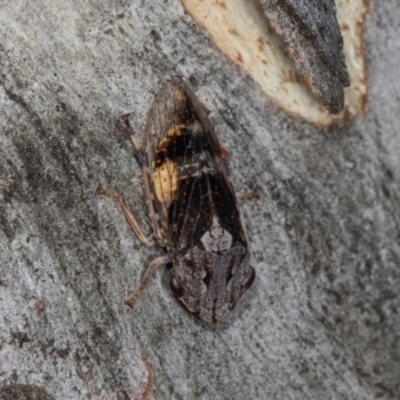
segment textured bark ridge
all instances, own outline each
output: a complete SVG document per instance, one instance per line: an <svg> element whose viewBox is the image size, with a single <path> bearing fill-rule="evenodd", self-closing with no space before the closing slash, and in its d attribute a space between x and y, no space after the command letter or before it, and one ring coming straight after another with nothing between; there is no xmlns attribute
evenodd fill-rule
<svg viewBox="0 0 400 400"><path fill-rule="evenodd" d="M275 104L287 111L319 126L327 126L335 122L343 122L364 112L368 94L367 72L364 48L364 33L366 17L369 10L369 1L352 2L345 0L336 0L337 10L333 0L204 0L200 2L195 0L181 0L185 8L198 24L206 28L216 45L233 61L245 69L261 87L265 94L273 100Z"/></svg>
<svg viewBox="0 0 400 400"><path fill-rule="evenodd" d="M345 63L343 53L343 41L336 17L336 8L333 0L285 0L259 0L266 15L274 28L283 39L288 49L289 54L294 61L297 68L315 95L324 105L331 114L340 114L344 108L344 87L350 85L350 80Z"/></svg>
<svg viewBox="0 0 400 400"><path fill-rule="evenodd" d="M61 400L174 399L281 399L398 400L400 389L400 270L400 160L399 156L400 62L400 10L397 0L376 1L368 22L366 39L370 78L370 98L365 114L346 123L321 129L276 107L250 75L224 55L186 12L178 0L127 1L16 1L3 2L0 8L0 396L18 392ZM154 96L168 80L184 79L207 109L222 147L229 151L227 162L235 191L239 197L258 186L259 199L242 204L251 264L257 275L241 304L216 325L203 322L189 312L170 290L171 268L158 269L131 311L123 302L135 291L150 261L165 254L160 247L143 247L115 203L94 193L99 183L122 196L147 235L151 230L139 170L120 114L130 113L130 123L142 143L146 116ZM299 111L302 106L296 87L305 86L292 65L285 85L276 86ZM362 58L349 57L346 36L354 27L344 28L339 1L338 16L345 40L344 50L352 85L346 89L346 103ZM268 43L263 39L264 51L251 54L268 62L270 75L277 64L263 55ZM237 3L233 0L224 2L228 11ZM248 54L244 46L240 53L244 63ZM229 35L244 39L239 30ZM364 2L348 1L360 8ZM261 5L254 1L263 18Z"/></svg>
<svg viewBox="0 0 400 400"><path fill-rule="evenodd" d="M0 387L0 400L55 400L52 396L48 395L44 389L31 385L9 385L11 386Z"/></svg>

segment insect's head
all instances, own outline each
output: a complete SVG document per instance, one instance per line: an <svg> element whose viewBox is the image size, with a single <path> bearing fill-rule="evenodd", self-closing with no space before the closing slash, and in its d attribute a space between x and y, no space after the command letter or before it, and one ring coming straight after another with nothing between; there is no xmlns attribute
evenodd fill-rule
<svg viewBox="0 0 400 400"><path fill-rule="evenodd" d="M224 318L239 304L248 288L253 284L255 277L255 270L249 266L248 251L241 246L236 246L225 252L221 253L208 252L195 249L187 253L174 267L175 273L171 276L170 285L173 292L187 307L191 311L206 322L218 322Z"/></svg>

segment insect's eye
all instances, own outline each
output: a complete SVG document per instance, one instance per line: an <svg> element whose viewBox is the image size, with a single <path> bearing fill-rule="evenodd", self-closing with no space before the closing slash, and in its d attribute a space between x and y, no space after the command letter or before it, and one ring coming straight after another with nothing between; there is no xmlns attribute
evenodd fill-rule
<svg viewBox="0 0 400 400"><path fill-rule="evenodd" d="M254 268L250 267L250 273L248 278L246 282L245 283L245 288L248 289L253 283L255 279L255 272Z"/></svg>
<svg viewBox="0 0 400 400"><path fill-rule="evenodd" d="M185 289L184 288L179 282L175 275L171 275L170 284L171 289L174 294L179 298L183 297L185 293Z"/></svg>

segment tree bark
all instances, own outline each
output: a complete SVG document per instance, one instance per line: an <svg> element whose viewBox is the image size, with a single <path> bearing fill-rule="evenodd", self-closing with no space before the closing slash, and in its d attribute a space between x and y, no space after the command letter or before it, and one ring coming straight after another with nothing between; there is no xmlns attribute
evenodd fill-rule
<svg viewBox="0 0 400 400"><path fill-rule="evenodd" d="M400 167L398 127L400 103L400 10L397 0L375 3L367 25L367 49L370 78L370 98L366 114L342 126L321 130L276 108L250 77L215 48L205 31L195 25L177 0L65 2L3 2L0 6L0 270L0 395L19 385L32 385L56 399L353 399L399 399L400 353ZM131 111L131 123L140 137L153 95L169 79L185 78L208 109L222 145L230 151L228 162L237 194L245 194L257 184L261 198L243 204L256 280L241 304L226 320L213 325L201 321L185 309L169 290L169 269L158 270L132 311L122 303L137 287L147 265L164 251L142 246L113 201L93 195L98 184L123 196L148 233L150 228L138 165L119 115Z"/></svg>

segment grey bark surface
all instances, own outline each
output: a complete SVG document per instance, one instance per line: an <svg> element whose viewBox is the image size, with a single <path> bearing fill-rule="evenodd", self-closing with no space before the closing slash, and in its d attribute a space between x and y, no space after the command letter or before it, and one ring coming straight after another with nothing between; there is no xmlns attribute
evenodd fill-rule
<svg viewBox="0 0 400 400"><path fill-rule="evenodd" d="M142 397L150 377L141 356L144 351L154 379L148 399L400 399L400 350L400 145L399 132L400 88L400 8L397 0L376 1L366 29L371 91L367 114L345 125L322 130L294 118L275 108L250 78L216 49L204 30L195 25L177 0L65 2L1 2L0 10L0 388L32 384L56 399L133 399ZM158 270L132 312L122 302L136 288L149 262L164 252L159 248L144 248L129 227L117 206L110 199L93 196L98 182L122 195L145 229L150 229L138 167L119 115L131 111L131 122L140 136L152 98L165 81L179 77L188 81L208 109L222 145L230 151L229 166L237 193L246 193L258 184L261 199L243 205L256 281L241 304L226 320L210 326L188 312L171 293L167 268Z"/></svg>

